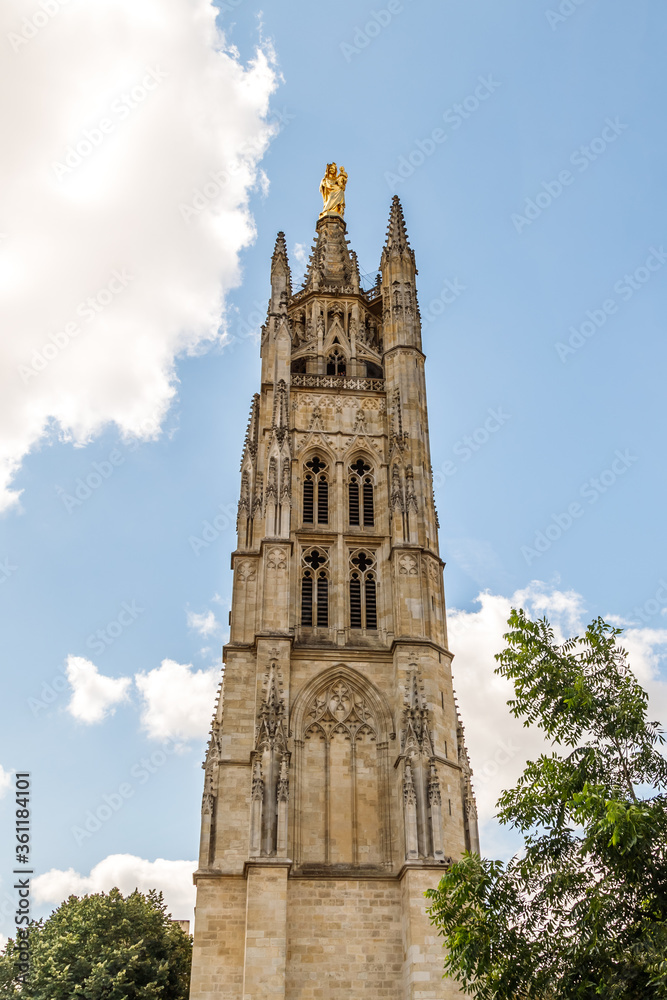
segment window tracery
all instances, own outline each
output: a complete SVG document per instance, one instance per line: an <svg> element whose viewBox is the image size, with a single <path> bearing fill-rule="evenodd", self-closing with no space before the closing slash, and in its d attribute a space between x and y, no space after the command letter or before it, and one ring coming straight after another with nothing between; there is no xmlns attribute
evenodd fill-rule
<svg viewBox="0 0 667 1000"><path fill-rule="evenodd" d="M329 486L327 464L317 454L306 463L303 484L303 524L329 524L328 512L329 504Z"/></svg>
<svg viewBox="0 0 667 1000"><path fill-rule="evenodd" d="M350 526L374 527L374 482L370 465L361 456L350 466L348 481L348 512Z"/></svg>
<svg viewBox="0 0 667 1000"><path fill-rule="evenodd" d="M301 590L301 625L305 627L327 628L329 624L329 562L328 551L319 547L313 547L303 554L302 561Z"/></svg>
<svg viewBox="0 0 667 1000"><path fill-rule="evenodd" d="M328 355L327 362L326 374L331 375L346 376L346 358L342 351L337 347Z"/></svg>
<svg viewBox="0 0 667 1000"><path fill-rule="evenodd" d="M350 555L350 574L349 583L350 605L350 629L366 629L373 630L377 629L377 585L376 562L374 554L366 550L358 550Z"/></svg>

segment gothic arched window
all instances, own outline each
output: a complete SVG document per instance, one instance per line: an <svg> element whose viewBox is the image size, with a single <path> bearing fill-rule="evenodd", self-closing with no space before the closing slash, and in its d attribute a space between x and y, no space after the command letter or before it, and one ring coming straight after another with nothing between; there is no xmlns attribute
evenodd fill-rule
<svg viewBox="0 0 667 1000"><path fill-rule="evenodd" d="M291 362L291 373L296 374L301 374L306 373L307 369L307 360L304 356L296 359Z"/></svg>
<svg viewBox="0 0 667 1000"><path fill-rule="evenodd" d="M301 625L305 627L328 627L329 621L329 589L328 556L327 551L320 548L313 548L304 554L302 561L301 592Z"/></svg>
<svg viewBox="0 0 667 1000"><path fill-rule="evenodd" d="M349 525L355 526L374 527L374 493L373 480L370 466L361 458L359 458L350 466L348 484Z"/></svg>
<svg viewBox="0 0 667 1000"><path fill-rule="evenodd" d="M374 555L366 550L359 550L352 554L350 561L350 578L349 582L350 604L350 629L366 629L373 630L377 629L377 581L375 561Z"/></svg>
<svg viewBox="0 0 667 1000"><path fill-rule="evenodd" d="M320 457L316 455L306 463L303 485L303 524L328 524L328 486L327 467Z"/></svg>
<svg viewBox="0 0 667 1000"><path fill-rule="evenodd" d="M326 375L337 375L344 376L346 373L346 360L345 356L340 349L336 347L330 354L327 359L327 366Z"/></svg>
<svg viewBox="0 0 667 1000"><path fill-rule="evenodd" d="M330 671L317 682L309 686L293 719L295 726L295 764L302 779L295 790L297 801L295 813L295 858L297 865L372 866L380 875L383 865L389 861L389 817L386 804L389 800L389 761L385 746L387 723L378 698L363 678L343 669Z"/></svg>
<svg viewBox="0 0 667 1000"><path fill-rule="evenodd" d="M369 362L365 362L366 376L369 378L375 378L379 379L383 378L383 370L381 366L375 363Z"/></svg>

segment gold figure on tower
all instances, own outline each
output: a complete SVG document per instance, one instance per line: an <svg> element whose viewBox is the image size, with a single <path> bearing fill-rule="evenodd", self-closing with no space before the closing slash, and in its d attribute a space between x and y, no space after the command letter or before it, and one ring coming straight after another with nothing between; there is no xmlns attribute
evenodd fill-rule
<svg viewBox="0 0 667 1000"><path fill-rule="evenodd" d="M327 214L335 214L343 216L345 208L345 190L348 176L343 165L338 171L336 163L331 162L327 165L325 173L320 185L320 192L323 198L323 208L319 218Z"/></svg>

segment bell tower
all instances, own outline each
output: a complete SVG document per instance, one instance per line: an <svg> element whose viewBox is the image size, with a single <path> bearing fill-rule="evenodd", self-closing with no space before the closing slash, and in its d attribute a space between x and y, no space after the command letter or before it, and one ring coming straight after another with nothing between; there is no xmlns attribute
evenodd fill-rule
<svg viewBox="0 0 667 1000"><path fill-rule="evenodd" d="M242 457L237 549L232 553L233 585L230 640L224 651L225 671L205 759L191 1000L355 1000L361 992L376 1000L444 999L460 995L454 982L442 979L443 949L426 916L424 890L437 884L444 866L467 849L479 851L471 773L453 693L437 520L433 497L424 370L415 263L400 202L394 197L376 284L364 288L344 220L346 172L329 163L320 188L324 203L303 287L293 290L284 234L279 232L271 264L271 294L261 339L262 385L252 401Z"/></svg>

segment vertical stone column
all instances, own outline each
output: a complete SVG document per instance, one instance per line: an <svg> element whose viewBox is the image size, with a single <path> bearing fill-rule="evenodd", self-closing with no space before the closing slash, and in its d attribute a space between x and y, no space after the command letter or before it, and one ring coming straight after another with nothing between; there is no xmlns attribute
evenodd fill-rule
<svg viewBox="0 0 667 1000"><path fill-rule="evenodd" d="M415 861L419 857L416 796L410 763L405 762L404 793L405 831L405 854L407 859Z"/></svg>
<svg viewBox="0 0 667 1000"><path fill-rule="evenodd" d="M425 867L421 865L413 867L407 864L402 872L402 908L404 959L404 971L402 997L406 1000L459 1000L461 995L455 980L442 978L445 954L442 948L442 943L426 912L427 901L424 897L425 889L437 887L442 872L440 868Z"/></svg>
<svg viewBox="0 0 667 1000"><path fill-rule="evenodd" d="M431 830L432 836L433 854L436 860L444 862L443 831L440 786L436 766L433 760L430 765L430 774L428 788L428 793L431 816Z"/></svg>
<svg viewBox="0 0 667 1000"><path fill-rule="evenodd" d="M264 786L260 761L257 756L253 763L251 807L251 818L249 852L250 857L258 857L261 852L261 841Z"/></svg>
<svg viewBox="0 0 667 1000"><path fill-rule="evenodd" d="M284 1000L287 941L287 879L290 863L247 864L247 894L243 988L243 1000Z"/></svg>
<svg viewBox="0 0 667 1000"><path fill-rule="evenodd" d="M277 828L276 851L278 857L287 857L288 839L288 809L289 787L289 754L283 754L280 764L280 774L277 792Z"/></svg>

